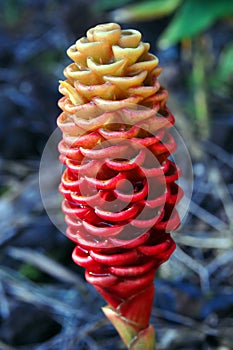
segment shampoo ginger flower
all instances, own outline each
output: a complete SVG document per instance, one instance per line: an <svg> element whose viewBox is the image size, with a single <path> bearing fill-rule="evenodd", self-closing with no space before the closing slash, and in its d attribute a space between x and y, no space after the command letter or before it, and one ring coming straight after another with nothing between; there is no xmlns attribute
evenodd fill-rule
<svg viewBox="0 0 233 350"><path fill-rule="evenodd" d="M85 269L86 280L94 286L108 304L103 311L116 328L129 349L144 349L151 350L155 348L154 333L153 327L149 325L154 293L154 277L158 267L170 257L176 246L169 233L180 225L180 220L176 207L184 192L176 183L182 172L171 158L177 146L171 131L175 120L166 103L168 96L167 90L160 85L158 78L161 72L157 57L149 52L150 45L142 41L140 32L132 29L124 30L116 23L107 23L88 30L85 37L78 40L66 52L73 62L64 69L65 80L60 82L59 90L64 96L58 101L62 112L58 118L57 123L62 132L62 140L59 144L60 160L66 167L61 179L59 189L64 198L62 207L67 225L66 235L76 244L73 254L73 261Z"/></svg>

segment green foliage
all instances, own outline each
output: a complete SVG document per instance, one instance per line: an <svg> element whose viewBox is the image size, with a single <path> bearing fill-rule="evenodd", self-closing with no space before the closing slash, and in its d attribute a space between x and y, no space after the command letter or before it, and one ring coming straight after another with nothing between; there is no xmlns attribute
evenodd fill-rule
<svg viewBox="0 0 233 350"><path fill-rule="evenodd" d="M10 186L8 185L0 185L0 196L1 196L8 192L10 188Z"/></svg>
<svg viewBox="0 0 233 350"><path fill-rule="evenodd" d="M17 0L10 0L3 2L0 6L1 12L3 16L3 18L8 26L10 27L16 24L18 20L19 16L20 8L20 2Z"/></svg>
<svg viewBox="0 0 233 350"><path fill-rule="evenodd" d="M112 12L113 19L120 22L126 22L150 20L160 17L169 15L175 11L175 15L159 40L158 45L163 49L175 44L184 39L196 36L209 27L215 22L221 18L233 15L233 2L229 0L155 0L142 1L131 4L127 6L121 7ZM122 5L123 1L119 0L112 0L112 7ZM105 0L102 0L103 5L104 4L109 2Z"/></svg>
<svg viewBox="0 0 233 350"><path fill-rule="evenodd" d="M219 80L224 81L226 81L233 77L233 44L230 44L224 48L221 55L219 65L217 72L217 76Z"/></svg>
<svg viewBox="0 0 233 350"><path fill-rule="evenodd" d="M25 263L26 264L22 264L19 271L22 275L29 279L33 281L39 281L43 279L43 275L40 270L39 270L31 264Z"/></svg>
<svg viewBox="0 0 233 350"><path fill-rule="evenodd" d="M162 17L168 15L174 11L180 4L182 0L151 0L149 1L141 1L140 3L126 6L122 8L118 9L113 12L113 16L114 20L127 22L131 21L135 21L150 20L156 18Z"/></svg>
<svg viewBox="0 0 233 350"><path fill-rule="evenodd" d="M177 11L175 16L160 38L158 43L161 48L165 48L171 45L176 44L183 39L192 37L196 36L209 27L216 21L219 19L233 14L233 2L226 0L185 0L182 6Z"/></svg>

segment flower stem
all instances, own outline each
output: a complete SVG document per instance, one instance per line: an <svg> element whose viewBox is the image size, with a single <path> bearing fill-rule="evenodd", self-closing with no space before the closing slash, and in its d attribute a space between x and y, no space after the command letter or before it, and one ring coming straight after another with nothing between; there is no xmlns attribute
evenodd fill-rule
<svg viewBox="0 0 233 350"><path fill-rule="evenodd" d="M111 322L118 332L123 341L130 350L155 350L155 335L154 328L151 324L146 328L142 330L138 329L138 324L124 317L111 307L108 305L102 308L105 315Z"/></svg>
<svg viewBox="0 0 233 350"><path fill-rule="evenodd" d="M192 76L193 80L194 105L196 117L196 123L198 130L197 129L200 139L205 139L209 137L210 129L209 113L207 99L206 75L205 66L206 57L205 56L205 50L204 45L201 38L197 38L193 42L194 47Z"/></svg>

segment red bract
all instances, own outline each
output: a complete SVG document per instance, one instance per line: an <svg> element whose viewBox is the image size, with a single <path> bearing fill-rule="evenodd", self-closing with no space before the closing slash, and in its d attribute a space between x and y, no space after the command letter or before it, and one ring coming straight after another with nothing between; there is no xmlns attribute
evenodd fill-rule
<svg viewBox="0 0 233 350"><path fill-rule="evenodd" d="M142 339L152 331L148 327L154 293L153 280L158 267L169 258L176 246L169 232L179 227L179 217L175 207L181 198L183 193L175 182L181 174L180 170L169 157L176 149L176 143L170 131L174 123L174 117L166 106L167 92L159 83L157 78L161 70L158 66L158 59L148 52L149 45L141 42L141 34L135 30L123 31L118 24L105 24L96 27L87 32L87 38L82 38L68 50L68 54L75 62L65 69L66 82L61 82L60 90L64 95L59 104L63 111L58 119L58 125L63 133L63 140L59 143L60 159L66 166L59 189L64 197L63 210L68 227L67 236L77 244L72 256L76 263L85 268L87 281L95 286L111 307L104 310L118 330L127 346L140 331ZM103 43L106 51L100 48ZM121 331L125 326L128 331ZM133 349L138 349L135 342ZM128 326L124 323L126 319Z"/></svg>

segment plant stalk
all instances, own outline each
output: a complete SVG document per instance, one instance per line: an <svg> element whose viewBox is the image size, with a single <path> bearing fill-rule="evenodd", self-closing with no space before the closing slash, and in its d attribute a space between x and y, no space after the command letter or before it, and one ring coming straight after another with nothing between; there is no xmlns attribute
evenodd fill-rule
<svg viewBox="0 0 233 350"><path fill-rule="evenodd" d="M194 105L196 124L198 136L202 139L206 139L209 137L210 131L209 112L207 99L206 82L206 66L205 64L206 58L204 45L202 36L194 39L193 42L192 68L192 78L194 98Z"/></svg>
<svg viewBox="0 0 233 350"><path fill-rule="evenodd" d="M129 350L156 350L155 335L154 327L150 324L147 328L140 330L138 328L138 324L124 317L115 310L110 306L108 305L102 308L102 309L106 317L108 318L115 328L123 341Z"/></svg>

